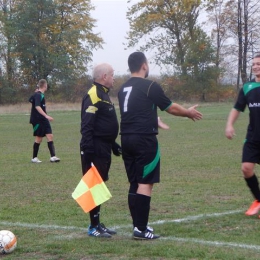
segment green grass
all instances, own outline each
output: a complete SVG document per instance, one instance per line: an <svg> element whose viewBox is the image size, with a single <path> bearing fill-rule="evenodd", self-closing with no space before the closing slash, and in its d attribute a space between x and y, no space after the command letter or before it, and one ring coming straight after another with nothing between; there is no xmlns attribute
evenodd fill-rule
<svg viewBox="0 0 260 260"><path fill-rule="evenodd" d="M80 129L80 111L54 111L49 113L55 120L52 124L57 155L61 158L61 163L51 164L45 138L40 148L39 157L43 162L39 164L30 163L33 142L32 127L28 124L29 116L22 113L0 115L0 229L9 229L18 237L18 246L14 253L1 257L5 260L15 259L56 260L112 259L116 260L137 259L187 259L191 260L208 259L238 260L247 259L260 259L260 243L259 220L257 216L245 217L244 212L253 200L240 171L241 150L248 121L248 112L243 113L236 124L236 137L231 141L226 139L224 133L227 116L232 106L231 104L204 104L199 108L204 114L203 120L195 123L190 120L176 117L160 112L161 119L171 127L169 131L160 130L159 139L161 150L161 182L154 187L149 221L162 238L155 241L132 241L131 221L127 204L128 185L122 160L114 156L107 185L114 197L102 205L101 220L109 227L117 227L118 234L111 239L97 239L87 237L85 228L89 225L89 218L70 196L81 178L81 169L79 153ZM231 214L214 216L214 213L224 213L229 212ZM175 219L187 219L176 223ZM192 216L201 216L196 219ZM158 223L159 219L165 222Z"/></svg>

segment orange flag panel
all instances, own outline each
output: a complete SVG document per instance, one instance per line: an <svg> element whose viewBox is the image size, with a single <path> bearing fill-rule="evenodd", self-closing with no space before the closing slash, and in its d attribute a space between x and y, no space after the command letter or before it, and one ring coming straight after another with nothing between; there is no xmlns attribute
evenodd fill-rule
<svg viewBox="0 0 260 260"><path fill-rule="evenodd" d="M80 205L84 212L88 212L97 206L103 203L112 197L111 193L110 193L98 172L95 166L92 166L82 178L76 188L72 194L73 199Z"/></svg>
<svg viewBox="0 0 260 260"><path fill-rule="evenodd" d="M90 191L87 192L83 194L83 195L76 199L77 203L80 205L83 210L83 211L87 213L88 212L94 208L96 207L96 205L92 195Z"/></svg>
<svg viewBox="0 0 260 260"><path fill-rule="evenodd" d="M90 189L96 185L102 183L103 181L101 177L95 167L93 167L89 169L87 173L83 176L82 180L86 183L89 188Z"/></svg>

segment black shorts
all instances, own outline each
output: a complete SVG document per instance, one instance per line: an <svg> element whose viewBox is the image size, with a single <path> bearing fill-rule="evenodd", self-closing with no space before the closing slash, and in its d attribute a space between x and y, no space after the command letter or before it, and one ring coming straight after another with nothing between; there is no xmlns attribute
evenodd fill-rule
<svg viewBox="0 0 260 260"><path fill-rule="evenodd" d="M255 163L259 164L260 162L260 143L259 141L257 142L247 141L244 143L242 157L242 162L246 162Z"/></svg>
<svg viewBox="0 0 260 260"><path fill-rule="evenodd" d="M49 121L45 121L37 124L33 124L33 136L43 137L47 134L52 134L52 129L50 124Z"/></svg>
<svg viewBox="0 0 260 260"><path fill-rule="evenodd" d="M160 182L160 153L159 146L156 135L121 135L122 154L129 182L131 183L150 184L156 183Z"/></svg>
<svg viewBox="0 0 260 260"><path fill-rule="evenodd" d="M93 163L97 169L103 181L107 181L109 178L108 173L110 168L111 162L111 155L112 143L103 140L99 138L94 138L94 156ZM81 159L82 171L83 175L89 170L90 166L90 165L86 163L83 155L81 153Z"/></svg>

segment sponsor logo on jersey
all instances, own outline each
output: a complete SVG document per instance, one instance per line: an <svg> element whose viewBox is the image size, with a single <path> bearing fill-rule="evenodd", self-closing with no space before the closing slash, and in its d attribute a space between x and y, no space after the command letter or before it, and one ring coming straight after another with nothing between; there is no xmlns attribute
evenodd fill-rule
<svg viewBox="0 0 260 260"><path fill-rule="evenodd" d="M260 103L249 103L249 108L254 107L260 107Z"/></svg>

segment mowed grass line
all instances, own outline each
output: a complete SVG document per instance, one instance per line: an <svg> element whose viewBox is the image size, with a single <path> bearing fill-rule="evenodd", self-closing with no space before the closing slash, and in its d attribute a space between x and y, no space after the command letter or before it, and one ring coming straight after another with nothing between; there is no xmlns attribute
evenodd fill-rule
<svg viewBox="0 0 260 260"><path fill-rule="evenodd" d="M10 229L18 236L18 247L14 253L2 259L66 259L70 260L89 259L259 259L260 251L210 244L196 243L197 240L260 246L259 223L257 216L247 218L243 212L253 200L245 184L240 171L241 150L248 120L248 112L243 113L236 125L236 137L231 142L224 137L226 118L233 104L203 104L200 108L204 115L204 120L195 123L187 119L174 117L160 112L160 117L171 127L169 131L160 130L159 139L161 151L161 184L155 185L151 204L150 223L164 219L164 224L153 226L163 238L156 241L135 241L131 239L131 227L124 227L131 224L127 203L128 184L121 158L113 157L109 180L106 184L114 197L102 206L101 220L108 226L124 226L118 235L109 240L90 239L82 229L89 225L89 218L76 204L70 196L82 176L79 156L80 126L80 111L50 111L55 120L52 124L57 155L61 158L61 163L51 164L45 139L41 146L39 156L43 163L37 165L30 163L33 142L32 129L28 122L30 117L24 113L0 114L0 146L0 161L1 165L0 176L1 191L0 196L0 222L16 222L41 225L68 226L78 227L80 230L41 229L0 224L0 229ZM241 212L212 218L204 218L181 223L174 223L170 220L205 214L211 214L238 210Z"/></svg>

